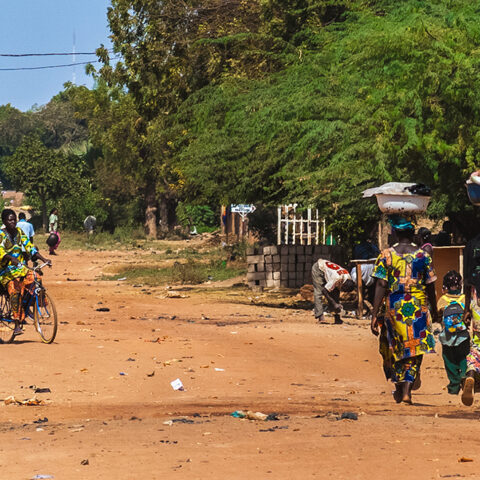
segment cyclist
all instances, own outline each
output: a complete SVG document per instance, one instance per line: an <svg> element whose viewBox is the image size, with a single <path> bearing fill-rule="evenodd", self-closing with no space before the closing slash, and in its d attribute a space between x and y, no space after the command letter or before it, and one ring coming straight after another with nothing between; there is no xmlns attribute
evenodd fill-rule
<svg viewBox="0 0 480 480"><path fill-rule="evenodd" d="M51 267L51 261L42 256L30 240L17 225L17 217L15 212L9 208L2 211L1 217L4 227L0 231L0 283L8 293L10 298L12 319L16 321L15 335L23 334L20 325L24 318L24 314L22 306L22 300L25 290L33 295L34 281L33 272L25 267L25 251L34 260L38 259L46 263Z"/></svg>

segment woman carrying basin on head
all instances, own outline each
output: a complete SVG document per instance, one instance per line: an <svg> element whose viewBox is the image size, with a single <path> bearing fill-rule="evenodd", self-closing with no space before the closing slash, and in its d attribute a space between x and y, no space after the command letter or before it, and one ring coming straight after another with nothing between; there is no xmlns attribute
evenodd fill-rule
<svg viewBox="0 0 480 480"><path fill-rule="evenodd" d="M371 325L372 332L377 335L382 332L381 346L387 347L382 350L385 373L395 384L394 398L398 403L402 402L411 403L411 389L419 386L421 362L424 354L434 352L435 341L431 329L430 309L436 321L437 311L434 283L436 279L430 255L414 243L414 226L410 221L397 215L391 215L389 220L398 241L393 246L382 251L377 259L372 277L377 278ZM378 314L384 299L386 299L385 315L382 320Z"/></svg>

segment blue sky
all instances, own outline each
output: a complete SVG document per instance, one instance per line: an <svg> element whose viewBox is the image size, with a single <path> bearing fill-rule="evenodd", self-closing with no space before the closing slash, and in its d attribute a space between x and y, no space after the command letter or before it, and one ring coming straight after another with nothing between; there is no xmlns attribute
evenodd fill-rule
<svg viewBox="0 0 480 480"><path fill-rule="evenodd" d="M110 48L109 33L106 14L110 0L13 0L1 2L0 11L1 24L0 33L0 54L44 53L55 52L72 52L74 31L76 38L76 52L93 52L101 43ZM72 81L75 68L76 84L91 87L93 83L91 78L86 76L84 66L77 66L43 70L21 71L0 71L0 105L9 103L13 106L23 111L30 109L34 104L43 105L53 96L63 89L63 84L68 81ZM14 58L0 57L0 68L29 67L73 63L72 56L54 57ZM76 62L97 60L95 56L76 56Z"/></svg>

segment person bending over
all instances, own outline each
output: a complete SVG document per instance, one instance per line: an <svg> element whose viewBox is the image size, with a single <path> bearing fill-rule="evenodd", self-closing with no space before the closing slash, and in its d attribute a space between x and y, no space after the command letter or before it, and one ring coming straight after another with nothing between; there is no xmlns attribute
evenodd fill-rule
<svg viewBox="0 0 480 480"><path fill-rule="evenodd" d="M351 278L347 270L340 266L327 260L320 259L312 266L312 279L314 290L314 317L321 323L325 322L322 300L322 294L327 301L331 310L333 310L335 322L337 324L343 323L340 317L340 313L343 308L339 302L340 291L349 292L355 288L355 284Z"/></svg>
<svg viewBox="0 0 480 480"><path fill-rule="evenodd" d="M12 317L16 322L15 335L23 333L19 324L24 320L24 314L22 306L22 298L26 290L33 295L34 281L33 272L26 268L23 249L34 260L38 259L50 265L51 267L51 261L42 256L33 244L17 225L17 218L15 212L9 208L2 211L1 217L4 227L0 231L0 283L9 294L10 298Z"/></svg>

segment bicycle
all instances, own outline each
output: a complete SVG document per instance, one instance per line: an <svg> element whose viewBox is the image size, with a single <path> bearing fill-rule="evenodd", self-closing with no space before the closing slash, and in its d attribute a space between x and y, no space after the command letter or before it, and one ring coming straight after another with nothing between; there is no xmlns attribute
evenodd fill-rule
<svg viewBox="0 0 480 480"><path fill-rule="evenodd" d="M23 330L24 326L28 324L33 324L43 343L49 344L53 342L57 332L58 322L56 309L54 304L43 285L40 277L42 274L41 269L48 265L48 263L32 267L25 266L34 273L34 293L25 292L22 298L22 304L25 314L25 319L21 322L13 320L11 316L11 310L10 299L8 293L4 287L0 286L0 343L11 343L16 335L15 330L18 326Z"/></svg>

